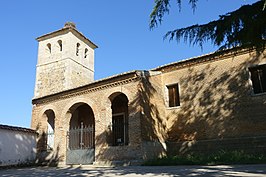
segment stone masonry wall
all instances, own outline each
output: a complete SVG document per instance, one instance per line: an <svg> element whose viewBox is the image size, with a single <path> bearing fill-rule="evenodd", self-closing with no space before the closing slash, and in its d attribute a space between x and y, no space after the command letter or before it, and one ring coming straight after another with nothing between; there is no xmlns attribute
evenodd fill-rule
<svg viewBox="0 0 266 177"><path fill-rule="evenodd" d="M86 103L92 108L95 119L95 140L96 138L95 147L96 145L95 154L95 163L110 163L111 161L132 160L139 160L141 157L141 148L140 144L141 140L140 123L139 105L135 103L138 98L138 93L135 91L138 89L139 81L135 81L122 85L118 85L95 91L80 94L77 92L72 95L67 96L63 98L53 100L43 103L34 104L32 114L32 128L37 130L40 135L47 130L47 118L44 118L44 112L51 109L55 114L55 146L54 155L49 157L57 157L64 164L66 159L67 139L67 131L69 130L69 126L71 115L70 108L79 103ZM122 146L112 147L108 145L106 137L108 129L108 127L112 121L112 115L111 102L109 98L111 95L117 93L124 93L127 97L129 101L129 146Z"/></svg>
<svg viewBox="0 0 266 177"><path fill-rule="evenodd" d="M48 65L40 66L42 67L37 67L36 90L35 95L38 96L50 95L51 94L56 93L60 90L65 90L66 82L65 74L67 67L66 63L64 62L57 62Z"/></svg>
<svg viewBox="0 0 266 177"><path fill-rule="evenodd" d="M137 80L117 84L124 77L119 77L115 80L111 80L99 89L88 88L88 91L73 90L68 93L61 93L33 104L32 121L32 128L37 129L41 135L47 128L47 120L43 115L45 111L52 110L55 114L55 143L56 149L54 157L59 157L62 162L66 161L67 137L71 115L70 108L79 103L87 103L92 109L95 117L96 147L95 162L108 164L114 161L140 161L144 159L154 158L168 154L175 154L188 152L192 150L196 152L208 149L212 151L223 149L238 149L242 147L248 149L257 148L262 144L258 141L264 141L266 134L266 94L253 95L249 67L266 63L266 51L259 53L253 51L241 50L206 56L210 58L202 58L201 62L192 62L188 64L170 65L164 68L142 73ZM112 121L111 96L117 93L123 93L128 97L129 119L129 146L109 146L107 140L108 127ZM179 84L180 101L181 105L177 107L169 107L167 85ZM239 147L231 144L235 139ZM250 140L255 142L245 144Z"/></svg>
<svg viewBox="0 0 266 177"><path fill-rule="evenodd" d="M162 75L162 87L165 91L164 96L165 120L167 120L167 126L166 126L168 137L164 140L167 142L178 142L183 146L176 146L176 152L180 152L187 149L191 148L191 144L195 144L198 142L209 140L215 140L218 144L220 140L227 139L237 138L240 145L242 138L266 136L266 94L254 95L252 91L252 85L248 68L255 65L266 63L266 51L259 53L247 51L240 54L234 53L221 55L211 59L206 62L189 65L182 67L165 68ZM168 95L166 85L179 84L180 98L181 106L169 108L167 100ZM252 143L245 145L248 147ZM213 151L216 147L211 147ZM167 148L173 148L173 146Z"/></svg>
<svg viewBox="0 0 266 177"><path fill-rule="evenodd" d="M165 95L161 86L162 81L162 77L161 72L157 72L147 71L142 78L142 83L139 91L141 98L140 104L142 109L141 111L142 115L141 116L142 148L143 158L144 160L154 158L165 155L166 153L165 139L167 138L167 133L166 129L167 121L165 114L164 99L163 95Z"/></svg>
<svg viewBox="0 0 266 177"><path fill-rule="evenodd" d="M71 89L76 88L80 86L88 84L94 81L94 50L86 43L81 39L76 36L71 32L57 36L51 36L50 38L40 41L39 42L38 57L38 61L36 71L36 80L35 87L34 98L38 98ZM61 48L58 42L61 41ZM50 48L46 46L50 44ZM76 46L79 45L79 47Z"/></svg>

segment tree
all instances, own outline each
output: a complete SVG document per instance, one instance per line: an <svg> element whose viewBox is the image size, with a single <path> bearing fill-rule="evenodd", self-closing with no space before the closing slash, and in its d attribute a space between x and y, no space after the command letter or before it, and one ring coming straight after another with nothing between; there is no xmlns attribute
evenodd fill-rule
<svg viewBox="0 0 266 177"><path fill-rule="evenodd" d="M177 40L178 43L182 37L185 42L194 45L198 45L202 48L205 42L211 41L214 46L221 47L218 49L224 49L237 46L250 45L260 47L265 45L266 31L266 0L260 0L251 5L245 5L234 11L220 16L218 20L212 21L206 24L197 24L187 27L176 29L172 31L169 31L165 34L164 39L169 38L169 40ZM150 15L150 29L156 28L160 23L161 25L164 15L170 11L170 0L155 0L155 4L153 9ZM188 0L194 12L198 0ZM181 0L177 0L177 5L179 6L179 10L181 10Z"/></svg>

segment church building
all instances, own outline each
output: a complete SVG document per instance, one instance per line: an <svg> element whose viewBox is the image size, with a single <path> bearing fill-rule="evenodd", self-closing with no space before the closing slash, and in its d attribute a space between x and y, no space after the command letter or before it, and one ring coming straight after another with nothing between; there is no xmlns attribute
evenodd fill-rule
<svg viewBox="0 0 266 177"><path fill-rule="evenodd" d="M169 155L182 155L190 153L210 153L222 150L239 150L249 153L257 153L266 154L266 52L265 48L258 50L251 47L238 47L168 64L149 70L137 70L123 73L98 80L94 80L94 51L98 46L77 30L74 23L69 22L61 29L36 38L39 44L35 88L34 92L31 127L38 132L37 147L39 161L54 162L64 164L101 164L105 165L120 164L140 164L146 160Z"/></svg>

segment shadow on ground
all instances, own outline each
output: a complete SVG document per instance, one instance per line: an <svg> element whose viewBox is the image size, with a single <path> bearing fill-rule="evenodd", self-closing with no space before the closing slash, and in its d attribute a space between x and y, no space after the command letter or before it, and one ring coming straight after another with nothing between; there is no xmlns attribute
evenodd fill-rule
<svg viewBox="0 0 266 177"><path fill-rule="evenodd" d="M15 177L24 176L32 177L39 176L37 177L56 176L111 176L157 176L266 176L266 165L236 165L232 166L226 165L221 166L168 166L162 167L140 166L116 167L100 167L102 168L92 166L78 167L74 168L74 167L65 168L47 167L26 168L10 169L4 169L0 170L0 176L13 176Z"/></svg>

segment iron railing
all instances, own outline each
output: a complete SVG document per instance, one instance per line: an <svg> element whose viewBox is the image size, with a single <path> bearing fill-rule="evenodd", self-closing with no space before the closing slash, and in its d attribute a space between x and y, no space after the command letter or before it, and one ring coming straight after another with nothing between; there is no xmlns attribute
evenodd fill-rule
<svg viewBox="0 0 266 177"><path fill-rule="evenodd" d="M81 124L81 127L79 127L71 128L68 133L68 149L72 150L79 149L89 149L94 148L95 144L94 141L94 125L88 125L88 126Z"/></svg>

